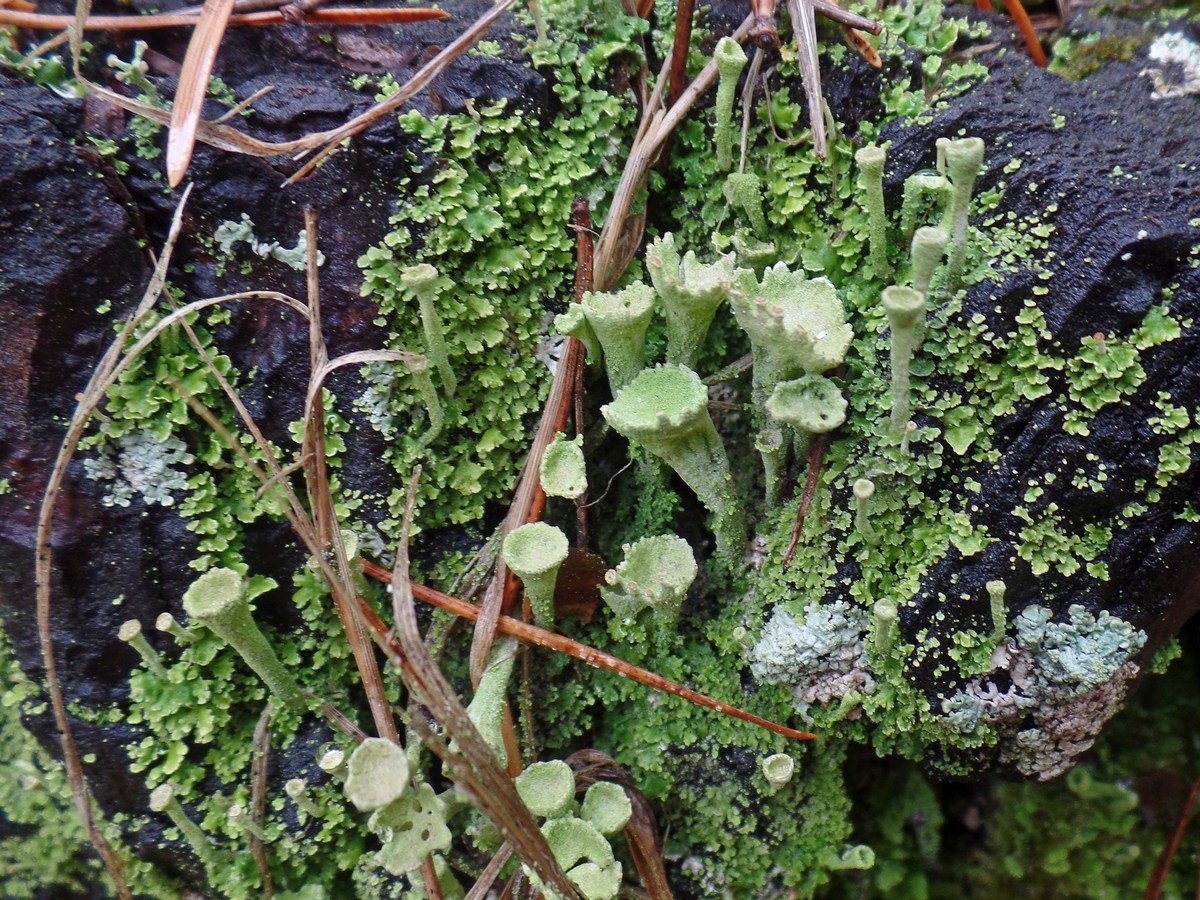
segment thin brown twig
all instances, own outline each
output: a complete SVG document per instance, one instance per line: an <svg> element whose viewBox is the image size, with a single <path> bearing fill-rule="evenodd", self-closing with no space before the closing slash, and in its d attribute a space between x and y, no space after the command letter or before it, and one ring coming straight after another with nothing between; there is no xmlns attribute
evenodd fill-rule
<svg viewBox="0 0 1200 900"><path fill-rule="evenodd" d="M808 457L808 473L796 520L783 562L784 570L789 567L798 545L806 516L815 496L823 458L829 443L829 434L819 434L814 439Z"/></svg>
<svg viewBox="0 0 1200 900"><path fill-rule="evenodd" d="M269 726L273 708L269 701L264 707L254 732L254 746L250 772L251 790L250 812L252 821L261 829L265 820L268 767L270 754ZM264 897L269 900L274 896L272 879L264 845L254 828L247 832L250 848L260 875Z"/></svg>
<svg viewBox="0 0 1200 900"><path fill-rule="evenodd" d="M1180 813L1175 830L1161 852L1154 865L1142 900L1158 900L1161 894L1162 888L1189 822L1194 808L1200 796L1200 777L1194 783Z"/></svg>
<svg viewBox="0 0 1200 900"><path fill-rule="evenodd" d="M694 0L679 0L676 11L674 38L672 48L672 61L669 72L668 106L673 106L683 93L686 79L686 67L691 41L694 12Z"/></svg>
<svg viewBox="0 0 1200 900"><path fill-rule="evenodd" d="M513 851L511 844L505 842L491 859L472 887L467 893L464 900L484 900L488 895L505 864L511 856Z"/></svg>
<svg viewBox="0 0 1200 900"><path fill-rule="evenodd" d="M422 878L423 886L428 900L443 900L443 896L434 865L433 856L431 853L423 861L420 869Z"/></svg>
<svg viewBox="0 0 1200 900"><path fill-rule="evenodd" d="M648 687L679 697L695 704L754 724L778 734L794 739L809 740L817 736L780 725L733 706L722 703L694 690L567 637L507 616L497 618L496 631L570 656L587 664L631 679ZM477 621L482 615L481 608L421 584L410 583L411 592L418 599L472 621ZM378 634L387 635L386 626L371 607L360 596L359 605L364 619ZM384 583L390 583L391 577L386 569L367 560L362 560L364 574Z"/></svg>

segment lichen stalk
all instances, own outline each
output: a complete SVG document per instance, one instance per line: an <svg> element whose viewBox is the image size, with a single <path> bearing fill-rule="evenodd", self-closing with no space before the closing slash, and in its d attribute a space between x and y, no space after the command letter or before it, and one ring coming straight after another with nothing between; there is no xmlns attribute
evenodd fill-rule
<svg viewBox="0 0 1200 900"><path fill-rule="evenodd" d="M761 240L766 240L768 229L763 207L761 180L754 173L730 173L723 186L723 194L729 203L742 211L750 222L755 237Z"/></svg>
<svg viewBox="0 0 1200 900"><path fill-rule="evenodd" d="M165 813L170 819L206 869L211 872L219 868L223 862L222 856L199 826L189 818L174 795L174 787L169 784L162 784L152 791L149 804L152 811L158 813Z"/></svg>
<svg viewBox="0 0 1200 900"><path fill-rule="evenodd" d="M945 163L953 191L949 215L950 224L949 231L951 240L946 271L946 289L951 292L957 291L961 284L966 261L969 226L969 207L974 184L982 168L984 153L984 144L981 138L966 138L949 142L945 149Z"/></svg>
<svg viewBox="0 0 1200 900"><path fill-rule="evenodd" d="M443 325L435 305L436 298L440 292L437 284L439 273L432 265L425 263L408 267L401 271L401 281L417 297L428 354L438 371L447 394L453 398L457 389L457 378L450 364L445 342Z"/></svg>
<svg viewBox="0 0 1200 900"><path fill-rule="evenodd" d="M869 507L870 501L875 492L875 485L870 479L862 478L855 481L853 487L853 492L855 499L855 514L856 528L866 544L870 547L877 547L881 540L881 535L870 520Z"/></svg>
<svg viewBox="0 0 1200 900"><path fill-rule="evenodd" d="M944 256L950 235L942 228L925 226L917 229L913 236L911 244L911 257L912 265L911 278L912 288L927 295L933 275Z"/></svg>
<svg viewBox="0 0 1200 900"><path fill-rule="evenodd" d="M892 405L890 427L893 434L902 435L910 418L911 409L910 388L910 366L912 358L919 346L918 324L924 321L926 310L926 296L910 287L889 286L882 292L882 301L891 329L891 365Z"/></svg>
<svg viewBox="0 0 1200 900"><path fill-rule="evenodd" d="M924 206L925 199L931 196L935 198L939 205L947 194L949 185L944 175L927 172L919 172L905 179L901 211L901 237L906 242L910 240L917 226L917 218Z"/></svg>
<svg viewBox="0 0 1200 900"><path fill-rule="evenodd" d="M489 663L482 675L474 696L467 707L468 715L488 745L496 755L502 767L508 767L508 752L503 732L504 713L506 701L506 691L517 653L517 641L513 638L507 638L495 644Z"/></svg>
<svg viewBox="0 0 1200 900"><path fill-rule="evenodd" d="M169 634L179 645L188 645L195 642L199 637L197 633L180 625L171 613L165 612L157 617L155 624L156 630Z"/></svg>
<svg viewBox="0 0 1200 900"><path fill-rule="evenodd" d="M858 149L854 157L859 167L861 183L864 193L864 204L868 215L870 256L873 273L876 278L886 278L890 272L887 256L886 231L887 222L882 183L886 152L882 147L871 145Z"/></svg>
<svg viewBox="0 0 1200 900"><path fill-rule="evenodd" d="M1007 611L1005 603L1006 585L1003 580L992 580L987 582L986 589L989 597L990 611L992 623L992 638L993 646L998 646L1005 638L1007 627Z"/></svg>
<svg viewBox="0 0 1200 900"><path fill-rule="evenodd" d="M324 814L324 809L308 795L306 782L299 778L291 778L285 784L285 792L297 807L307 815L314 818L321 818Z"/></svg>
<svg viewBox="0 0 1200 900"><path fill-rule="evenodd" d="M875 621L874 644L876 656L881 659L886 657L891 653L896 641L895 627L898 619L898 608L893 601L884 599L876 602L874 606Z"/></svg>
<svg viewBox="0 0 1200 900"><path fill-rule="evenodd" d="M165 679L167 675L158 654L149 644L144 635L139 620L131 619L123 623L120 628L118 634L120 640L127 643L138 652L148 668L155 676Z"/></svg>
<svg viewBox="0 0 1200 900"><path fill-rule="evenodd" d="M429 426L420 439L421 444L427 446L440 434L444 424L444 412L435 386L429 372L429 361L424 357L405 358L405 366L411 375L425 405L429 419Z"/></svg>
<svg viewBox="0 0 1200 900"><path fill-rule="evenodd" d="M215 568L204 574L191 585L183 597L184 608L190 616L203 624L228 643L259 676L275 696L287 705L299 709L306 707L305 695L291 673L280 661L253 619L245 594L245 584L240 574L229 568Z"/></svg>
<svg viewBox="0 0 1200 900"><path fill-rule="evenodd" d="M714 138L716 143L718 171L726 171L731 167L733 134L732 123L732 114L738 79L747 62L745 52L737 41L730 37L723 37L717 44L713 57L717 67L719 78L715 107L716 121Z"/></svg>

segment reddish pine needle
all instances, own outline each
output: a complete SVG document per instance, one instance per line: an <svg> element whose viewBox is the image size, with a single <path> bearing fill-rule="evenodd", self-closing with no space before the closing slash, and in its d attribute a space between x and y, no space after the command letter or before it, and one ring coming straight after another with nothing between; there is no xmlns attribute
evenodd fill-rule
<svg viewBox="0 0 1200 900"><path fill-rule="evenodd" d="M573 657L587 664L634 680L653 689L668 693L714 711L746 721L786 737L801 740L813 740L817 735L789 728L762 718L736 707L721 703L705 695L572 639L507 616L498 618L497 631ZM475 621L480 613L480 607L415 582L411 587L416 598L468 620ZM387 626L366 601L360 598L359 607L369 627L391 642ZM362 559L363 570L366 575L386 584L391 583L391 573L383 567Z"/></svg>
<svg viewBox="0 0 1200 900"><path fill-rule="evenodd" d="M278 9L236 14L229 17L228 25L253 26L285 24L326 25L342 25L404 24L432 19L445 18L449 15L441 10L381 8L337 8L315 10L290 17ZM84 30L118 31L171 28L194 26L198 20L198 14L169 13L153 15L109 15L89 16L84 23ZM35 30L63 30L74 24L75 16L43 14L23 11L23 5L18 7L0 7L0 24Z"/></svg>

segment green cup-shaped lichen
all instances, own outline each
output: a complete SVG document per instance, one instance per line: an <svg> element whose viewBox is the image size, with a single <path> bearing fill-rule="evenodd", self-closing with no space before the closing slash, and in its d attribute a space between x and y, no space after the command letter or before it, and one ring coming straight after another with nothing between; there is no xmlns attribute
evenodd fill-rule
<svg viewBox="0 0 1200 900"><path fill-rule="evenodd" d="M981 138L967 138L950 141L945 148L945 164L953 191L951 204L947 215L951 240L946 273L946 287L948 291L956 291L961 283L966 260L969 225L969 206L975 182L982 169L984 154L984 144Z"/></svg>
<svg viewBox="0 0 1200 900"><path fill-rule="evenodd" d="M169 784L161 784L151 792L149 803L150 809L157 813L166 813L206 869L210 872L228 863L223 854L215 848L207 834L194 822L189 818L174 795L174 787Z"/></svg>
<svg viewBox="0 0 1200 900"><path fill-rule="evenodd" d="M765 403L766 409L774 422L789 425L796 458L802 458L807 451L812 435L830 432L844 423L847 404L836 384L824 376L812 374L797 379L779 382ZM777 474L787 450L785 443L775 448L761 438L770 436L769 431L760 436L758 447L767 465L766 493L768 506L774 503L777 490ZM768 458L772 450L778 455L779 461Z"/></svg>
<svg viewBox="0 0 1200 900"><path fill-rule="evenodd" d="M944 175L934 172L919 172L905 179L901 212L901 235L904 241L909 240L918 224L918 216L924 212L928 200L932 198L933 203L939 207L949 193L949 184Z"/></svg>
<svg viewBox="0 0 1200 900"><path fill-rule="evenodd" d="M400 798L409 788L409 761L403 749L389 740L381 738L368 738L355 748L348 761L348 772L344 787L345 794L360 812L372 812L388 805Z"/></svg>
<svg viewBox="0 0 1200 900"><path fill-rule="evenodd" d="M892 600L882 599L875 603L874 608L875 620L874 645L876 654L881 660L889 655L896 642L896 631L895 627L898 619L898 608Z"/></svg>
<svg viewBox="0 0 1200 900"><path fill-rule="evenodd" d="M496 755L503 767L507 767L508 755L503 733L506 688L511 676L517 650L517 641L511 637L496 643L490 660L480 679L479 685L466 711L482 737Z"/></svg>
<svg viewBox="0 0 1200 900"><path fill-rule="evenodd" d="M400 273L401 281L417 297L428 354L442 378L446 392L451 398L456 394L457 378L450 364L445 342L443 325L434 303L440 291L437 284L439 273L432 265L424 263L404 268Z"/></svg>
<svg viewBox="0 0 1200 900"><path fill-rule="evenodd" d="M727 296L734 281L735 269L733 255L726 255L709 264L698 263L694 252L689 251L681 260L672 234L668 233L651 243L646 254L646 266L656 291L663 302L667 326L668 341L666 357L668 362L691 366L698 351L703 344L716 311Z"/></svg>
<svg viewBox="0 0 1200 900"><path fill-rule="evenodd" d="M882 183L886 154L884 149L875 145L868 145L855 152L855 159L859 167L861 182L864 192L864 204L868 214L870 255L872 267L876 278L886 277L889 271L886 249L886 227L887 223Z"/></svg>
<svg viewBox="0 0 1200 900"><path fill-rule="evenodd" d="M611 390L615 394L631 381L643 367L646 332L653 314L655 293L651 287L641 283L635 283L619 291L604 293L589 292L584 295L582 305L588 322L602 349Z"/></svg>
<svg viewBox="0 0 1200 900"><path fill-rule="evenodd" d="M245 594L245 584L241 574L229 568L215 568L201 576L188 588L183 597L183 606L189 616L205 625L230 645L259 676L275 696L289 706L300 708L306 705L304 694L289 670L282 664L253 620Z"/></svg>
<svg viewBox="0 0 1200 900"><path fill-rule="evenodd" d="M767 235L767 223L764 215L761 182L758 176L752 173L732 173L726 177L722 192L730 204L744 213L750 222L755 236L760 239L765 239Z"/></svg>
<svg viewBox="0 0 1200 900"><path fill-rule="evenodd" d="M418 869L430 854L448 850L452 841L452 835L446 824L446 812L444 803L435 793L430 785L422 783L418 787L385 806L376 810L370 817L369 828L383 840L383 846L376 857L381 866L392 875L402 875Z"/></svg>
<svg viewBox="0 0 1200 900"><path fill-rule="evenodd" d="M545 493L549 496L561 497L573 500L583 495L587 490L586 466L582 448L582 434L569 441L560 432L546 448L543 454L539 470L540 482Z"/></svg>
<svg viewBox="0 0 1200 900"><path fill-rule="evenodd" d="M573 810L576 784L574 772L566 762L559 760L550 760L532 764L516 777L515 782L518 794L534 816L552 818L564 815Z"/></svg>
<svg viewBox="0 0 1200 900"><path fill-rule="evenodd" d="M732 161L732 113L738 79L747 61L745 52L737 41L729 37L723 37L716 45L713 58L717 66L719 78L715 109L716 116L715 139L717 154L717 171L725 171L729 169Z"/></svg>
<svg viewBox="0 0 1200 900"><path fill-rule="evenodd" d="M583 343L590 363L599 362L602 357L601 347L591 326L588 321L584 308L581 303L572 303L565 312L557 316L554 321L554 327L559 334L576 338Z"/></svg>
<svg viewBox="0 0 1200 900"><path fill-rule="evenodd" d="M134 618L123 623L118 632L119 639L133 647L143 660L150 671L159 678L165 679L167 674L156 651L152 648L144 636L140 622Z"/></svg>
<svg viewBox="0 0 1200 900"><path fill-rule="evenodd" d="M554 593L559 568L569 553L569 542L560 529L541 522L527 524L514 529L505 539L502 546L502 554L506 566L522 580L533 611L534 621L541 628L552 629L554 625Z"/></svg>
<svg viewBox="0 0 1200 900"><path fill-rule="evenodd" d="M674 535L664 535L644 538L624 548L625 560L605 575L605 584L600 587L601 597L623 624L631 623L645 610L651 610L656 626L669 629L677 622L681 605L698 571L691 547L685 540Z"/></svg>
<svg viewBox="0 0 1200 900"><path fill-rule="evenodd" d="M785 753L777 753L764 758L761 763L761 770L768 784L767 794L773 794L791 781L795 770L795 763L793 757Z"/></svg>
<svg viewBox="0 0 1200 900"><path fill-rule="evenodd" d="M588 788L581 808L580 817L594 825L603 835L612 835L622 830L632 817L632 804L624 788L617 783L605 781L597 781Z"/></svg>
<svg viewBox="0 0 1200 900"><path fill-rule="evenodd" d="M912 287L919 292L927 294L933 275L944 256L949 236L943 228L924 226L915 231L911 244L912 271L911 275Z"/></svg>
<svg viewBox="0 0 1200 900"><path fill-rule="evenodd" d="M602 413L613 428L667 463L695 493L713 515L718 554L728 568L736 568L742 556L746 538L744 521L735 494L727 456L708 411L708 391L695 373L683 366L661 366L645 370L608 405L602 408Z"/></svg>
<svg viewBox="0 0 1200 900"><path fill-rule="evenodd" d="M910 367L912 358L919 346L926 315L926 295L908 287L890 286L883 290L882 301L891 329L891 377L893 397L890 426L893 433L897 435L902 434L910 418L911 409L910 392Z"/></svg>

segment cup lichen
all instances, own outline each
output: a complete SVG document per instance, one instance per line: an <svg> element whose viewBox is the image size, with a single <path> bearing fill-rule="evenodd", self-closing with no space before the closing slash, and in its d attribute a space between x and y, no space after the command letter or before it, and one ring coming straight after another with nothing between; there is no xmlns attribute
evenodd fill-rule
<svg viewBox="0 0 1200 900"><path fill-rule="evenodd" d="M882 184L886 155L884 148L874 145L867 145L856 151L855 160L858 165L864 194L864 203L868 215L870 258L872 269L876 278L886 278L890 270L888 265L886 235L887 221Z"/></svg>
<svg viewBox="0 0 1200 900"><path fill-rule="evenodd" d="M428 356L436 366L447 394L453 398L457 389L457 377L449 361L442 322L436 307L436 300L440 292L438 270L427 262L402 269L400 273L401 283L417 297Z"/></svg>
<svg viewBox="0 0 1200 900"><path fill-rule="evenodd" d="M718 171L728 171L732 162L732 114L738 79L747 62L747 57L744 50L736 40L727 36L718 40L713 56L719 75L718 87L715 105L716 122L714 137L717 152L716 157Z"/></svg>
<svg viewBox="0 0 1200 900"><path fill-rule="evenodd" d="M532 609L535 625L549 630L554 628L554 602L555 586L559 568L569 553L569 542L561 530L545 523L537 522L520 526L506 536L502 545L502 554L506 566L521 579Z"/></svg>
<svg viewBox="0 0 1200 900"><path fill-rule="evenodd" d="M656 629L671 630L678 621L680 606L699 570L689 543L674 535L662 535L642 539L624 546L625 560L615 568L608 571L600 588L601 597L616 617L614 624L619 635L631 640L638 636L635 621L641 613L650 610Z"/></svg>
<svg viewBox="0 0 1200 900"><path fill-rule="evenodd" d="M885 288L882 293L882 302L891 330L891 368L892 402L890 429L894 435L901 435L910 419L911 411L910 386L910 367L912 358L919 346L925 318L927 302L926 295L911 288L893 285Z"/></svg>
<svg viewBox="0 0 1200 900"><path fill-rule="evenodd" d="M684 366L664 365L642 371L612 402L602 408L602 414L615 430L666 462L694 492L713 516L718 555L731 570L737 568L746 542L745 523L736 496L726 453L708 411L708 392L698 375Z"/></svg>
<svg viewBox="0 0 1200 900"><path fill-rule="evenodd" d="M584 294L581 304L588 323L601 347L610 388L614 395L632 380L643 367L646 333L654 312L655 291L651 287L639 282L615 292L588 292Z"/></svg>
<svg viewBox="0 0 1200 900"><path fill-rule="evenodd" d="M646 267L658 296L662 299L667 328L666 362L692 366L696 355L704 342L717 309L727 297L736 275L733 254L721 256L711 263L699 263L694 251L689 251L680 259L672 233L667 233L652 242L646 251Z"/></svg>
<svg viewBox="0 0 1200 900"><path fill-rule="evenodd" d="M586 493L587 487L586 464L582 448L583 435L569 440L559 432L544 451L539 468L540 483L546 495L574 500Z"/></svg>

